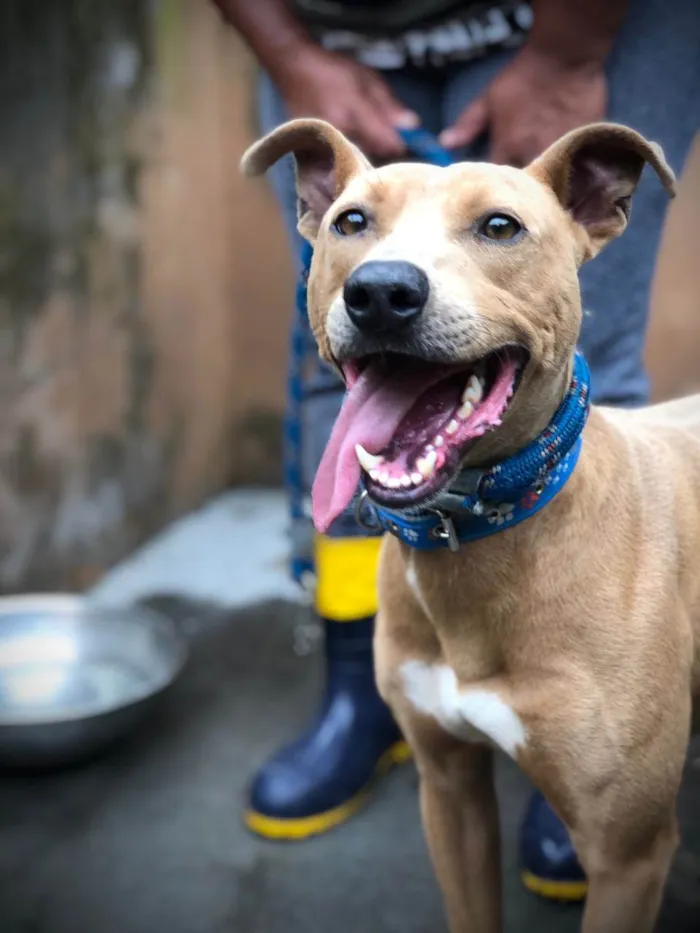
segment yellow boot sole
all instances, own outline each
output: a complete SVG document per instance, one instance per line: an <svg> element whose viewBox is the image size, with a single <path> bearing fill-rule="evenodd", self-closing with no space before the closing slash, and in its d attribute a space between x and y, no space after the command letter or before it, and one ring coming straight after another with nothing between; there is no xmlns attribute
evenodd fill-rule
<svg viewBox="0 0 700 933"><path fill-rule="evenodd" d="M586 881L559 881L541 878L525 870L521 876L522 881L527 890L545 899L554 901L571 903L583 901L588 893L588 885Z"/></svg>
<svg viewBox="0 0 700 933"><path fill-rule="evenodd" d="M306 817L287 819L267 816L254 810L247 810L244 815L244 823L251 832L268 840L283 841L302 841L327 832L344 823L357 813L367 802L377 782L394 768L408 761L412 756L410 747L403 739L391 745L380 758L369 781L361 790L346 802L330 810Z"/></svg>

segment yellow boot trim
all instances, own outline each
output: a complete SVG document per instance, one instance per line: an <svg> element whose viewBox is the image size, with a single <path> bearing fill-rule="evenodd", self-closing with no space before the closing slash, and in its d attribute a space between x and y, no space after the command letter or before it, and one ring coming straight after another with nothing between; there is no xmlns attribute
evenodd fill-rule
<svg viewBox="0 0 700 933"><path fill-rule="evenodd" d="M377 610L377 565L381 538L376 537L338 538L317 535L315 541L315 567L317 580L316 601L316 610L321 617L338 622L354 621L375 615Z"/></svg>
<svg viewBox="0 0 700 933"><path fill-rule="evenodd" d="M525 870L521 875L524 886L533 893L543 898L555 901L566 902L576 902L584 900L588 891L588 885L586 881L560 881L541 878Z"/></svg>
<svg viewBox="0 0 700 933"><path fill-rule="evenodd" d="M398 740L380 758L368 783L348 801L330 810L307 817L287 819L266 816L250 809L244 815L244 823L252 832L267 839L281 841L301 841L326 832L345 822L358 812L367 802L376 783L394 767L404 763L411 758L411 749L404 740Z"/></svg>

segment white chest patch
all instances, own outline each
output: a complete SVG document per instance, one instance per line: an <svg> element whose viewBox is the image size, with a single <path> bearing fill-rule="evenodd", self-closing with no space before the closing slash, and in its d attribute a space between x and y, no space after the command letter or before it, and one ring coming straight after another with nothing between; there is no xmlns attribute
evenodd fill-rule
<svg viewBox="0 0 700 933"><path fill-rule="evenodd" d="M493 691L485 689L460 688L454 670L446 665L432 665L419 661L410 661L403 664L400 671L406 697L418 711L435 718L446 731L465 741L493 743L514 758L526 741L526 729L517 714Z"/></svg>

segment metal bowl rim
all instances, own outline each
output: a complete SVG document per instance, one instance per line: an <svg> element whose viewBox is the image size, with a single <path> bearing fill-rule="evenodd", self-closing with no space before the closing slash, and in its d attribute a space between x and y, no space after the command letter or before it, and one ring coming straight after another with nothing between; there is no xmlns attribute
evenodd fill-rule
<svg viewBox="0 0 700 933"><path fill-rule="evenodd" d="M186 640L170 618L150 607L136 604L122 607L99 605L77 594L55 594L22 594L4 597L0 597L0 626L5 616L11 613L34 610L53 613L59 617L68 614L80 613L94 615L99 625L112 617L134 615L147 619L169 640L172 654L166 675L159 680L150 682L146 691L125 697L123 701L95 710L90 709L70 715L65 713L52 717L45 714L38 718L7 719L0 713L0 730L30 728L86 721L124 710L156 696L164 691L177 679L187 660L189 652Z"/></svg>

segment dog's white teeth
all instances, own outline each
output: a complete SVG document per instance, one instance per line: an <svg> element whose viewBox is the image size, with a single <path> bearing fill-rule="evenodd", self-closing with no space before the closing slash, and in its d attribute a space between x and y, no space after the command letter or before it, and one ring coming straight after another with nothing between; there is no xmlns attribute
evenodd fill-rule
<svg viewBox="0 0 700 933"><path fill-rule="evenodd" d="M377 455L373 455L366 451L361 444L355 444L355 451L359 464L365 471L370 472L380 466L383 461L382 457Z"/></svg>
<svg viewBox="0 0 700 933"><path fill-rule="evenodd" d="M404 474L400 479L400 486L403 488L410 488L412 484L411 476Z"/></svg>
<svg viewBox="0 0 700 933"><path fill-rule="evenodd" d="M474 406L471 401L465 401L459 409L457 413L458 418L462 420L466 420L472 415L474 410Z"/></svg>
<svg viewBox="0 0 700 933"><path fill-rule="evenodd" d="M456 433L459 427L459 423L456 419L452 419L447 425L445 429L446 433L451 435Z"/></svg>
<svg viewBox="0 0 700 933"><path fill-rule="evenodd" d="M399 489L401 484L400 479L396 477L390 477L387 484L390 489Z"/></svg>
<svg viewBox="0 0 700 933"><path fill-rule="evenodd" d="M437 452L433 450L427 453L425 457L421 458L416 461L416 467L421 476L426 479L430 477L434 473L437 460Z"/></svg>
<svg viewBox="0 0 700 933"><path fill-rule="evenodd" d="M411 474L410 478L413 485L420 485L423 481L423 475L419 472L415 471Z"/></svg>
<svg viewBox="0 0 700 933"><path fill-rule="evenodd" d="M468 380L467 385L462 394L461 399L463 403L470 402L474 405L478 404L481 400L483 396L483 385L477 374L472 374Z"/></svg>
<svg viewBox="0 0 700 933"><path fill-rule="evenodd" d="M388 472L384 471L380 472L378 480L382 486L388 487L389 479Z"/></svg>
<svg viewBox="0 0 700 933"><path fill-rule="evenodd" d="M434 439L433 441L434 447L438 448L442 447L444 443L444 439L441 435L437 435Z"/></svg>
<svg viewBox="0 0 700 933"><path fill-rule="evenodd" d="M375 481L379 481L380 477L380 471L376 469L374 469L369 471L369 475L371 479Z"/></svg>

